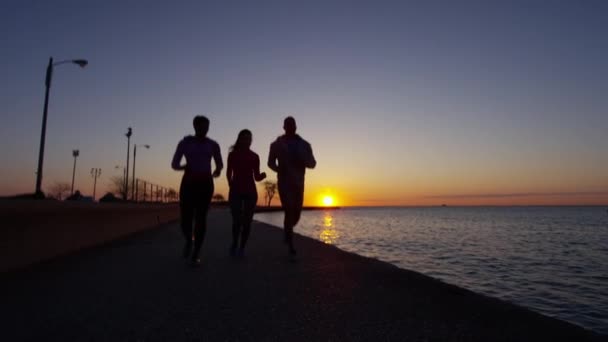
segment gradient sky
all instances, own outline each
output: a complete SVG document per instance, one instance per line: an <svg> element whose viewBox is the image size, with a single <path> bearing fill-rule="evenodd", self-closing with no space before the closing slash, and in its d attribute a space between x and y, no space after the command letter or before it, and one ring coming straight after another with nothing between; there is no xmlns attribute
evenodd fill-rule
<svg viewBox="0 0 608 342"><path fill-rule="evenodd" d="M211 119L210 136L220 143L224 159L240 128L250 128L254 135L253 148L265 162L270 142L282 132L282 120L288 113L296 117L301 135L312 143L319 166L307 175L306 204L317 204L322 193L334 194L338 205L532 204L608 204L608 3L604 1L222 1L95 1L3 1L0 5L0 114L0 195L33 192L44 96L44 73L48 59L87 58L91 63L84 69L65 64L55 69L50 101L43 188L57 181L71 182L72 149L80 149L75 187L87 194L92 193L91 167L103 168L97 194L104 194L110 176L121 174L114 166L126 164L126 127L133 126L133 143L153 145L150 150L138 150L137 176L163 185L177 187L181 175L169 168L176 143L191 131L192 116L203 113ZM217 191L227 195L225 175L215 183Z"/></svg>

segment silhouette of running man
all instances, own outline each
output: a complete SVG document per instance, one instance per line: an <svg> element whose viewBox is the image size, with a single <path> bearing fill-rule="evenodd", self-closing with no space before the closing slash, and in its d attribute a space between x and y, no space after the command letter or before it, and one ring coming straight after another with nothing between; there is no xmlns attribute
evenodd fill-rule
<svg viewBox="0 0 608 342"><path fill-rule="evenodd" d="M178 143L171 165L174 170L184 170L180 188L181 227L186 242L183 251L183 258L191 257L191 266L200 266L199 254L204 240L206 229L207 214L214 189L213 177L219 177L223 166L220 148L217 142L207 137L209 126L209 120L203 116L196 116L193 121L195 136L187 136ZM211 161L212 157L215 163L215 170L211 173ZM192 251L193 230L192 224L194 219L194 251ZM186 160L186 165L180 164L183 156Z"/></svg>
<svg viewBox="0 0 608 342"><path fill-rule="evenodd" d="M300 218L303 204L303 200L305 177L305 168L314 168L316 165L316 161L313 155L311 145L296 133L297 128L295 119L290 116L284 119L284 127L285 134L277 138L270 146L270 150L268 160L268 167L277 173L279 195L284 213L284 239L288 246L289 252L293 257L296 253L293 242L293 230Z"/></svg>
<svg viewBox="0 0 608 342"><path fill-rule="evenodd" d="M252 141L252 135L251 131L244 129L239 132L237 139L228 156L226 177L227 176L229 187L229 201L233 221L232 228L232 235L233 239L230 251L232 256L238 255L240 257L244 256L244 251L250 232L251 224L258 196L255 181L261 181L267 177L264 172L260 173L260 165L259 156L254 152L250 148ZM240 246L237 251L239 237L240 235Z"/></svg>

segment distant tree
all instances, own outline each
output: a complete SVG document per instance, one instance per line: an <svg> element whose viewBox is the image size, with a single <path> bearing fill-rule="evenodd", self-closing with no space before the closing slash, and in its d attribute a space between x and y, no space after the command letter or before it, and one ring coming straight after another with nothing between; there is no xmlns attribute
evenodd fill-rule
<svg viewBox="0 0 608 342"><path fill-rule="evenodd" d="M65 199L67 201L78 201L82 200L84 196L81 194L79 190L76 190L76 191Z"/></svg>
<svg viewBox="0 0 608 342"><path fill-rule="evenodd" d="M122 200L116 197L113 193L109 192L107 193L99 199L99 202L103 203L106 202L121 202Z"/></svg>
<svg viewBox="0 0 608 342"><path fill-rule="evenodd" d="M263 182L263 184L265 192L265 198L267 206L269 207L273 198L276 193L277 189L277 183L273 181L268 180L268 181Z"/></svg>
<svg viewBox="0 0 608 342"><path fill-rule="evenodd" d="M125 179L123 175L120 176L116 175L117 176L112 176L110 179L110 184L108 187L108 191L113 194L122 198L126 198L125 189Z"/></svg>
<svg viewBox="0 0 608 342"><path fill-rule="evenodd" d="M58 200L62 200L69 195L70 195L71 189L71 185L66 182L55 182L49 189L49 196Z"/></svg>
<svg viewBox="0 0 608 342"><path fill-rule="evenodd" d="M176 201L177 199L177 192L173 189L169 189L166 194L169 201Z"/></svg>
<svg viewBox="0 0 608 342"><path fill-rule="evenodd" d="M221 194L215 194L214 196L213 194L212 201L215 202L225 202L225 197Z"/></svg>

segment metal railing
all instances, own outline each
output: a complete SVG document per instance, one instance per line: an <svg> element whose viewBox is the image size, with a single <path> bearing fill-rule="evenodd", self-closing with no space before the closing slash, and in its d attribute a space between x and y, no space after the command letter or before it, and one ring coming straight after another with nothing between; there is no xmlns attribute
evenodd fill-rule
<svg viewBox="0 0 608 342"><path fill-rule="evenodd" d="M140 179L136 179L134 193L132 193L132 201L137 202L151 202L164 203L179 202L179 192L172 188L161 186L157 184Z"/></svg>

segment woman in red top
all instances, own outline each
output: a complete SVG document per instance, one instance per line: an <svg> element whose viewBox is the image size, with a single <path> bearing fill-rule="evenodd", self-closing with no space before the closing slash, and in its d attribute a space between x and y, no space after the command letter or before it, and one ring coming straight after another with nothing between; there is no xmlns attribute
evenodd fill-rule
<svg viewBox="0 0 608 342"><path fill-rule="evenodd" d="M236 255L243 256L244 250L249 234L254 211L257 201L257 192L255 181L260 181L266 178L265 172L260 173L259 166L259 156L254 152L250 150L252 139L252 134L249 130L245 129L239 132L236 143L232 147L228 156L227 175L229 187L229 200L233 221L232 229L233 237L232 245L230 251L232 256ZM241 241L237 252L237 246L240 235Z"/></svg>

